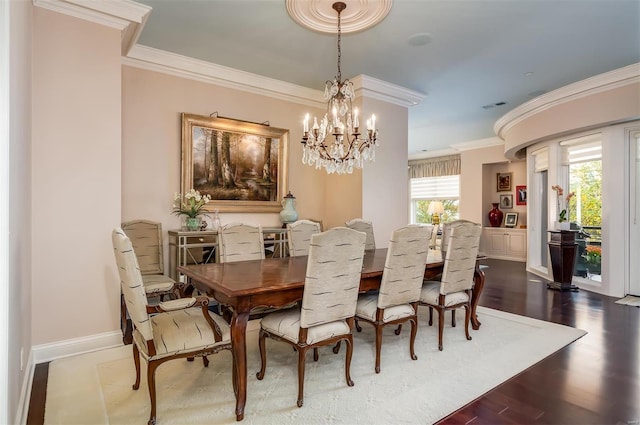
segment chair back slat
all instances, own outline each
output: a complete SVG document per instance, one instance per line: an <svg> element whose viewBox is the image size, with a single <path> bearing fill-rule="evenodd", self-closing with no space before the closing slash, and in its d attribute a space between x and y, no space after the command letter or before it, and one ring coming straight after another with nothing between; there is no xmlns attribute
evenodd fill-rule
<svg viewBox="0 0 640 425"><path fill-rule="evenodd" d="M448 240L443 272L441 280L440 293L444 295L465 290L471 289L473 285L473 278L478 251L481 231L481 225L471 222L460 222L452 226L446 226L448 236Z"/></svg>
<svg viewBox="0 0 640 425"><path fill-rule="evenodd" d="M121 285L122 292L125 299L127 310L134 326L146 340L153 340L153 333L146 308L147 304L147 300L137 259L130 239L121 228L113 229L112 236L112 242Z"/></svg>
<svg viewBox="0 0 640 425"><path fill-rule="evenodd" d="M375 250L376 248L372 222L358 218L345 222L346 226L351 229L363 232L367 235L365 250Z"/></svg>
<svg viewBox="0 0 640 425"><path fill-rule="evenodd" d="M346 319L354 316L358 297L366 237L364 233L343 227L337 227L322 233L312 235L309 250L300 319L300 326L304 328Z"/></svg>
<svg viewBox="0 0 640 425"><path fill-rule="evenodd" d="M264 239L261 226L257 226L241 223L232 223L224 226L219 229L220 262L232 262L265 259L264 244Z"/></svg>
<svg viewBox="0 0 640 425"><path fill-rule="evenodd" d="M321 232L320 224L309 220L301 220L287 224L287 235L289 251L289 256L303 256L308 255L310 241L312 235Z"/></svg>
<svg viewBox="0 0 640 425"><path fill-rule="evenodd" d="M389 244L378 299L378 308L386 308L398 305L411 303L419 300L422 286L429 247L429 241L431 234L431 226L425 226L411 225L395 230L392 234Z"/></svg>

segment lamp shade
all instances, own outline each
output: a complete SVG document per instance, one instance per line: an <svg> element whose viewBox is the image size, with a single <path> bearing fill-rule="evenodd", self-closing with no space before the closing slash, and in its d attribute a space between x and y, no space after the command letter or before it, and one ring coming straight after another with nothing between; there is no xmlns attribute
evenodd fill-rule
<svg viewBox="0 0 640 425"><path fill-rule="evenodd" d="M427 213L430 214L441 214L445 212L442 202L438 201L431 201L428 207Z"/></svg>

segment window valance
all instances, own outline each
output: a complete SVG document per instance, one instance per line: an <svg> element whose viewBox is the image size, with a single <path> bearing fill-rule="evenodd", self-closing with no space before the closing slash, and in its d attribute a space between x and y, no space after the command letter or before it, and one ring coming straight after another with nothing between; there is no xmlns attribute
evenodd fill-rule
<svg viewBox="0 0 640 425"><path fill-rule="evenodd" d="M448 156L409 161L409 178L435 177L453 175L457 175L461 174L461 162L460 155L452 155Z"/></svg>

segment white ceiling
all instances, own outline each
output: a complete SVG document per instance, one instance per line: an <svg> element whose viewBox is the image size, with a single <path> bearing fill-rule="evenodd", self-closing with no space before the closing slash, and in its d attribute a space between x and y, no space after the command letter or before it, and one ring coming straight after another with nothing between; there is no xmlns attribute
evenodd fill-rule
<svg viewBox="0 0 640 425"><path fill-rule="evenodd" d="M387 18L367 31L342 35L342 77L349 78L362 74L426 94L425 100L420 104L409 108L409 155L415 157L445 149L452 145L494 137L493 125L504 113L542 94L589 77L640 62L640 0L395 0ZM153 8L138 40L138 44L322 91L325 81L335 76L337 69L336 35L315 32L302 27L287 14L285 0L137 0ZM428 39L428 44L415 45L414 39ZM374 0L344 0L346 4L357 1L361 3ZM384 117L379 117L379 127L384 129Z"/></svg>

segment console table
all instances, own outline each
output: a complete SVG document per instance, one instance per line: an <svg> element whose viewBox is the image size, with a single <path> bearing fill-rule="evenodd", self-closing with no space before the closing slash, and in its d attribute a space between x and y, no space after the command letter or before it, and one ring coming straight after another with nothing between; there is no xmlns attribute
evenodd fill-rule
<svg viewBox="0 0 640 425"><path fill-rule="evenodd" d="M181 281L181 275L176 267L197 264L202 264L220 262L218 246L218 232L216 228L210 230L191 231L185 230L168 230L169 242L169 276L177 281ZM286 228L274 227L263 227L262 230L265 242L265 249L274 248L270 256L275 257L284 257L288 255L288 245Z"/></svg>

